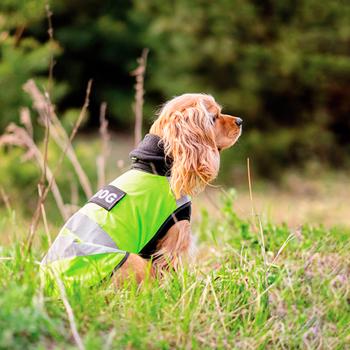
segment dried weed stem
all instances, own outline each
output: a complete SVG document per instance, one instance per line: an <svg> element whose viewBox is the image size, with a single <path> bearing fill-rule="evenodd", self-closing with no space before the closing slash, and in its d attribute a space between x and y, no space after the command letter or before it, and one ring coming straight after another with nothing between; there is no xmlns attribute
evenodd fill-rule
<svg viewBox="0 0 350 350"><path fill-rule="evenodd" d="M78 118L76 122L70 135L69 140L59 159L57 163L52 177L44 191L40 200L44 203L54 181L54 176L60 168L64 158L67 152L67 150L71 144L85 116L89 105L89 99L91 91L92 84L92 80L89 80L86 91L85 101ZM38 224L40 216L41 209L41 205L38 205L35 212L33 216L29 234L27 240L27 253L29 253L31 249L33 240Z"/></svg>
<svg viewBox="0 0 350 350"><path fill-rule="evenodd" d="M136 147L141 140L142 136L142 130L143 108L144 99L143 97L145 92L144 89L144 77L146 69L147 59L148 54L149 50L146 48L144 48L141 57L137 59L139 65L135 70L131 72L131 75L136 77L136 84L134 85L135 89L135 102L133 106L134 111L135 115L135 119L134 138L135 145Z"/></svg>
<svg viewBox="0 0 350 350"><path fill-rule="evenodd" d="M98 183L98 189L104 186L106 182L106 165L108 156L110 151L109 144L110 136L108 132L108 122L106 116L107 102L102 102L100 109L100 126L99 131L101 139L101 154L98 156L97 161Z"/></svg>
<svg viewBox="0 0 350 350"><path fill-rule="evenodd" d="M68 136L59 119L55 113L52 104L51 105L49 116L50 124L50 135L56 143L67 156L71 163L79 179L81 185L87 198L90 198L92 195L92 187L90 182L77 157L71 142ZM45 98L38 88L33 80L29 80L24 86L25 91L30 95L33 101L34 107L39 114L39 121L45 125Z"/></svg>

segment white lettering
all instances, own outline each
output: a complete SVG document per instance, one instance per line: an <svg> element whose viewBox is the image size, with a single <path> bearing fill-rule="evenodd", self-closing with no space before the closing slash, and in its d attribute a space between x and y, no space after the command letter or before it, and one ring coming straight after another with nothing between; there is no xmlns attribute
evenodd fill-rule
<svg viewBox="0 0 350 350"><path fill-rule="evenodd" d="M109 191L108 190L104 190L99 194L98 198L103 199L108 195L109 195Z"/></svg>
<svg viewBox="0 0 350 350"><path fill-rule="evenodd" d="M102 193L102 189L98 191L93 197L94 198L98 198L101 193Z"/></svg>
<svg viewBox="0 0 350 350"><path fill-rule="evenodd" d="M117 194L113 193L110 193L105 199L106 202L110 204L113 203L114 200L118 197Z"/></svg>

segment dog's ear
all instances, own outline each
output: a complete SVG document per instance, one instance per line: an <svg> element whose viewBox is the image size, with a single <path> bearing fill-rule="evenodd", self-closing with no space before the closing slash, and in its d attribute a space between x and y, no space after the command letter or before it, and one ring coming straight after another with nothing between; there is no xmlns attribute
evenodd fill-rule
<svg viewBox="0 0 350 350"><path fill-rule="evenodd" d="M151 128L151 133L155 133L163 139L165 155L173 160L171 171L170 185L174 193L177 198L185 194L192 195L200 191L211 181L217 176L219 165L219 155L215 141L215 134L213 124L208 112L202 102L198 101L195 105L182 109L168 110L165 105L159 116Z"/></svg>

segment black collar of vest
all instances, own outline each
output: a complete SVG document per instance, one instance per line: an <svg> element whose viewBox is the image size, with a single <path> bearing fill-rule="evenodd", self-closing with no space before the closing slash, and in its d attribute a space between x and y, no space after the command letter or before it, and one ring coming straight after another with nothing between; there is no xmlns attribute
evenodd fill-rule
<svg viewBox="0 0 350 350"><path fill-rule="evenodd" d="M145 171L151 173L163 176L170 176L170 172L172 163L171 159L165 157L164 151L164 147L161 138L156 135L152 134L146 134L143 140L139 144L129 155L132 161L131 168Z"/></svg>

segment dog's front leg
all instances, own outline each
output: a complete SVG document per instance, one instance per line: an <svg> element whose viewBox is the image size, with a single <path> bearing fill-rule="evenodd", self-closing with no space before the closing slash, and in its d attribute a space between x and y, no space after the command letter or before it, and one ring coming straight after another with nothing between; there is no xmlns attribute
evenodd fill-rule
<svg viewBox="0 0 350 350"><path fill-rule="evenodd" d="M159 242L157 246L157 250L153 264L154 269L157 274L162 274L162 271L166 270L171 269L177 270L181 263L183 259L189 257L191 251L192 243L192 238L191 231L190 222L186 220L182 220L184 221L179 221L169 229L166 235Z"/></svg>
<svg viewBox="0 0 350 350"><path fill-rule="evenodd" d="M125 282L125 280L129 279L130 277L135 279L138 285L147 278L153 278L154 274L152 266L150 261L142 258L136 254L131 253L123 265L119 268L113 276L113 281L116 286L119 287Z"/></svg>

